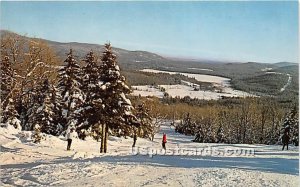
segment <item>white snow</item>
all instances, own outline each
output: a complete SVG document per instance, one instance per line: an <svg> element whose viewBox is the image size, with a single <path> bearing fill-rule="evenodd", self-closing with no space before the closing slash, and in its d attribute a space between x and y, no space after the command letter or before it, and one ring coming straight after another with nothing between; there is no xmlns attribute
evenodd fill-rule
<svg viewBox="0 0 300 187"><path fill-rule="evenodd" d="M172 97L174 97L178 96L182 98L186 96L188 96L192 98L195 98L207 100L215 100L219 99L223 96L230 97L242 97L251 96L250 94L240 91L231 89L229 88L225 88L223 93L221 93L210 91L205 91L201 90L197 91L194 91L194 89L192 86L180 85L159 85L164 88L165 88L167 93Z"/></svg>
<svg viewBox="0 0 300 187"><path fill-rule="evenodd" d="M285 91L286 88L288 88L286 87L290 85L292 80L292 76L289 74L285 74L288 76L288 80L286 84L280 89L280 93L281 92Z"/></svg>
<svg viewBox="0 0 300 187"><path fill-rule="evenodd" d="M209 71L214 71L212 69L198 68L188 68L186 69L196 70Z"/></svg>
<svg viewBox="0 0 300 187"><path fill-rule="evenodd" d="M290 146L290 150L281 152L281 146L234 144L220 144L198 143L191 142L192 137L174 133L174 129L169 126L167 121L161 128L161 132L156 135L153 142L139 138L136 145L139 150L151 150L154 155L132 155L132 138L126 138L109 137L108 154L99 154L100 143L89 138L85 141L74 139L72 144L71 151L66 151L66 143L65 138L46 135L40 144L35 144L29 139L31 132L25 131L14 131L4 128L0 128L0 141L1 145L0 162L0 186L94 186L295 186L299 186L299 152L297 147ZM167 150L182 149L190 150L195 149L204 149L209 146L220 150L241 148L255 150L255 155L245 156L196 155L157 155L154 150L161 150L162 131L167 134Z"/></svg>
<svg viewBox="0 0 300 187"><path fill-rule="evenodd" d="M129 100L131 99L126 98L125 94L123 93L121 93L120 96L127 105L132 105L131 101Z"/></svg>
<svg viewBox="0 0 300 187"><path fill-rule="evenodd" d="M293 77L289 74L286 74L288 77L287 83L280 89L280 93L281 92L285 91L287 87L291 84L292 78ZM266 72L266 74L275 74L282 75L282 73L278 72Z"/></svg>
<svg viewBox="0 0 300 187"><path fill-rule="evenodd" d="M274 68L267 68L269 67L261 69L261 71L269 71L273 69Z"/></svg>
<svg viewBox="0 0 300 187"><path fill-rule="evenodd" d="M266 72L266 74L277 74L281 75L283 73L275 72Z"/></svg>
<svg viewBox="0 0 300 187"><path fill-rule="evenodd" d="M45 65L45 63L43 62L40 62L36 63L32 69L31 68L30 72L27 73L26 77L27 77L31 76L34 71L35 71L37 67L41 65ZM32 61L31 64L33 63ZM38 60L39 60L39 59L38 58Z"/></svg>
<svg viewBox="0 0 300 187"><path fill-rule="evenodd" d="M144 69L140 71L146 72L157 73L180 74L191 78L195 78L195 79L202 82L206 82L218 84L222 85L223 84L229 84L230 79L224 77L208 75L200 74L183 73L177 72L163 71L151 69Z"/></svg>
<svg viewBox="0 0 300 187"><path fill-rule="evenodd" d="M147 96L154 96L160 98L162 98L164 94L164 93L157 88L154 87L149 85L145 85L147 86L132 86L133 90L132 95L138 96L140 95L144 97Z"/></svg>

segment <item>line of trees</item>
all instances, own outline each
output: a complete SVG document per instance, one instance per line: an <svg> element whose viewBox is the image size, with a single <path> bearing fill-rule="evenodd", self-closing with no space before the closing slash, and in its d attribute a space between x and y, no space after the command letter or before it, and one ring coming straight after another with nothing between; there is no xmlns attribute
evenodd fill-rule
<svg viewBox="0 0 300 187"><path fill-rule="evenodd" d="M256 97L250 98L227 98L214 101L196 100L184 98L164 98L160 100L156 98L149 98L145 100L148 102L147 106L155 106L159 109L160 115L165 117L167 119L173 119L172 123L178 133L194 136L194 141L204 143L230 143L261 144L276 144L280 142L280 139L284 132L288 131L291 142L298 146L299 136L299 132L298 109L295 104L284 104L277 101L271 97L264 97L260 98ZM141 98L132 98L133 102L136 100L141 100ZM154 115L153 111L149 111L150 115Z"/></svg>

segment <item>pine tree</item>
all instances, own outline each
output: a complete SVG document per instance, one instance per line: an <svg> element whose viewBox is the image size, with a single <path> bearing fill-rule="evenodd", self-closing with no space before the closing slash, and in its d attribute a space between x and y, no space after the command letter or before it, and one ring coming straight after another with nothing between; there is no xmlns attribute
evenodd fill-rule
<svg viewBox="0 0 300 187"><path fill-rule="evenodd" d="M224 143L224 131L222 127L223 126L219 126L218 130L216 134L216 142L219 143Z"/></svg>
<svg viewBox="0 0 300 187"><path fill-rule="evenodd" d="M84 94L80 88L81 88L81 78L80 73L81 75L80 67L76 61L73 56L72 50L71 49L65 61L65 66L60 69L59 72L58 79L59 77L58 89L60 90L62 99L62 125L64 130L68 129L68 124L70 120L77 121L77 115L73 111L78 110L84 101Z"/></svg>
<svg viewBox="0 0 300 187"><path fill-rule="evenodd" d="M195 123L193 122L192 121L190 114L191 113L187 113L187 114L184 118L181 123L176 129L176 131L180 133L184 133L186 135L194 135L195 133Z"/></svg>
<svg viewBox="0 0 300 187"><path fill-rule="evenodd" d="M34 87L30 91L28 95L31 98L27 99L30 101L27 105L28 108L27 113L28 121L25 126L25 129L28 130L33 130L33 129L36 124L40 124L40 120L38 116L38 115L41 111L41 109L43 106L44 105L44 101L49 92L50 86L48 79L47 79L42 82Z"/></svg>
<svg viewBox="0 0 300 187"><path fill-rule="evenodd" d="M63 128L61 124L62 124L62 118L61 114L62 108L62 104L61 106L62 101L60 93L54 84L52 84L49 89L49 94L48 92L50 99L50 103L54 106L52 107L53 117L53 123L56 128L55 132L56 131L58 135L62 133Z"/></svg>
<svg viewBox="0 0 300 187"><path fill-rule="evenodd" d="M86 65L83 69L83 81L81 89L83 90L86 97L84 104L79 109L75 111L80 117L79 121L77 122L81 125L79 125L78 129L87 129L94 125L96 125L100 123L102 115L102 108L103 110L102 101L102 90L101 85L102 87L102 83L100 80L100 74L101 70L99 68L95 59L94 53L91 50L86 56L84 60L86 64Z"/></svg>
<svg viewBox="0 0 300 187"><path fill-rule="evenodd" d="M152 134L153 134L155 130L152 124L152 118L149 113L150 111L145 105L143 102L142 104L140 104L135 108L136 110L136 114L135 114L140 124L140 128L138 128L139 131L138 135L143 138L150 138L151 141L152 139Z"/></svg>
<svg viewBox="0 0 300 187"><path fill-rule="evenodd" d="M130 100L125 96L131 92L130 88L126 84L125 77L120 74L120 69L118 65L117 66L116 55L112 53L112 48L110 44L105 44L105 50L103 53L101 60L102 61L101 70L100 80L102 81L102 87L101 85L102 92L101 96L103 105L104 106L103 110L102 129L102 135L100 152L107 152L107 141L108 133L109 129L118 129L122 130L126 135L133 125L136 125L136 117L132 113L133 107Z"/></svg>
<svg viewBox="0 0 300 187"><path fill-rule="evenodd" d="M9 58L8 56L4 56L1 60L1 110L1 120L0 122L5 124L8 125L12 125L16 128L21 129L20 125L20 121L18 119L19 116L15 108L15 103L13 99L13 90L15 83L15 77L16 73L14 69L11 67L11 63Z"/></svg>
<svg viewBox="0 0 300 187"><path fill-rule="evenodd" d="M299 121L297 117L297 108L295 105L292 110L287 114L286 118L283 123L282 132L282 134L288 133L290 137L290 141L291 139L293 143L298 146L299 142Z"/></svg>
<svg viewBox="0 0 300 187"><path fill-rule="evenodd" d="M22 129L20 120L19 119L18 120L19 116L16 110L14 104L15 106L14 100L11 98L10 98L6 107L1 116L1 123L7 124L5 126L11 125L15 127L14 128L21 130Z"/></svg>
<svg viewBox="0 0 300 187"><path fill-rule="evenodd" d="M84 60L83 60L86 64L87 65L82 68L82 75L83 73L82 81L83 81L82 85L82 89L85 93L86 97L86 101L94 100L93 99L94 95L97 90L97 86L99 87L100 70L98 65L97 64L95 56L92 50L86 56Z"/></svg>
<svg viewBox="0 0 300 187"><path fill-rule="evenodd" d="M1 110L4 110L6 107L9 101L9 99L13 97L13 91L15 83L15 79L16 73L14 69L12 68L10 60L8 56L4 56L2 60L1 61L1 108L2 106Z"/></svg>
<svg viewBox="0 0 300 187"><path fill-rule="evenodd" d="M39 107L35 113L35 118L38 123L40 126L40 127L41 132L48 133L46 134L58 135L59 131L59 129L55 121L54 106L52 102L51 104L51 99L49 94L47 94L42 105Z"/></svg>
<svg viewBox="0 0 300 187"><path fill-rule="evenodd" d="M34 143L40 143L42 138L41 133L40 127L37 123L34 127L34 131L32 137Z"/></svg>

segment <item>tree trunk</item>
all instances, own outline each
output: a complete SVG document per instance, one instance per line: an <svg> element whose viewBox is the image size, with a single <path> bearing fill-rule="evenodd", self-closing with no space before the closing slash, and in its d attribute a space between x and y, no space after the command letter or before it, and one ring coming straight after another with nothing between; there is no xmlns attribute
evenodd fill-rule
<svg viewBox="0 0 300 187"><path fill-rule="evenodd" d="M104 153L108 152L107 151L107 147L108 135L108 125L106 124L104 138Z"/></svg>
<svg viewBox="0 0 300 187"><path fill-rule="evenodd" d="M104 145L105 131L105 124L101 124L102 127L101 132L101 142L100 153L103 153L104 151Z"/></svg>
<svg viewBox="0 0 300 187"><path fill-rule="evenodd" d="M265 138L264 132L265 122L266 121L265 116L265 112L262 112L261 121L261 136L260 141L261 145L264 141L263 141Z"/></svg>

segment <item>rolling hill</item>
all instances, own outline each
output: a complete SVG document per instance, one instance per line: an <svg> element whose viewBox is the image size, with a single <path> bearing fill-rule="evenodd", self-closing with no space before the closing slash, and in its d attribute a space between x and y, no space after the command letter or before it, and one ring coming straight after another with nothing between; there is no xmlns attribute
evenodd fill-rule
<svg viewBox="0 0 300 187"><path fill-rule="evenodd" d="M230 78L232 86L236 89L258 93L264 95L283 95L287 92L295 96L298 96L298 76L299 72L297 63L283 62L272 64L266 63L248 62L244 63L238 62L226 62L203 60L188 60L161 56L157 54L145 51L131 51L119 48L112 48L118 57L118 61L124 73L129 76L128 82L134 84L148 84L145 73L138 71L147 68L170 71L179 72L203 74L220 76ZM103 50L103 45L83 43L73 42L65 43L41 39L39 39L45 42L55 51L56 55L60 58L62 63L70 49L72 48L77 59L79 62L91 49L100 56ZM8 35L20 37L28 41L32 40L32 38L21 36L15 33L1 29L0 34L2 38ZM284 75L290 74L292 78L291 83L284 92L279 92L278 88L282 88L287 81L287 76ZM176 81L170 81L170 79L175 79L175 77L166 78L164 75L163 78L155 78L157 82L169 84ZM266 75L267 72L278 72L278 74ZM148 83L153 84L153 79ZM139 82L140 79L143 82Z"/></svg>

